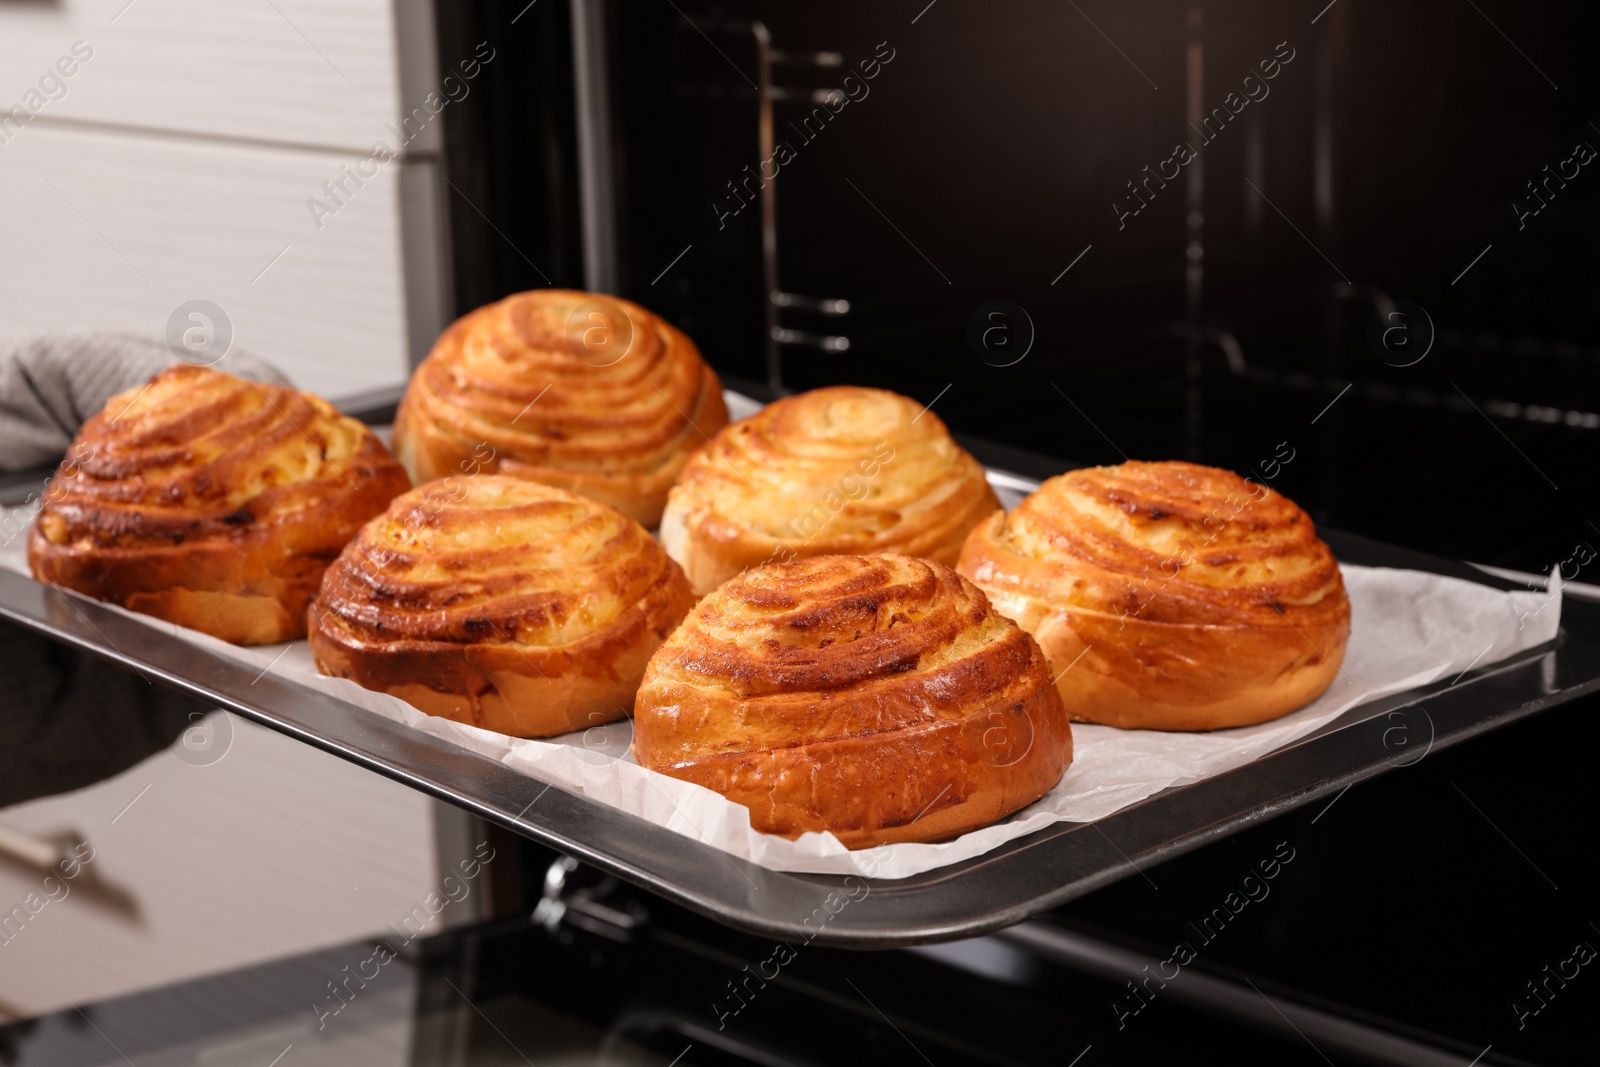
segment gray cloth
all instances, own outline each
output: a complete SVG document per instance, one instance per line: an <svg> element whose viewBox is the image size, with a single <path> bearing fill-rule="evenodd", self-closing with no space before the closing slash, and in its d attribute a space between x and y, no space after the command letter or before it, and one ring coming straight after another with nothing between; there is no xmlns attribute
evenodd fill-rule
<svg viewBox="0 0 1600 1067"><path fill-rule="evenodd" d="M6 622L0 622L0 662L8 665L0 693L0 729L8 740L0 749L0 808L43 795L73 790L114 775L171 743L194 719L210 710L205 705ZM111 332L83 332L0 342L0 470L15 470L56 462L66 453L82 423L101 410L112 395L139 386L178 359L162 340ZM243 354L230 352L216 368L250 380L290 384L276 367Z"/></svg>
<svg viewBox="0 0 1600 1067"><path fill-rule="evenodd" d="M113 776L169 745L211 708L175 691L151 683L133 673L113 667L95 657L39 636L7 621L0 621L0 661L7 664L0 718L6 740L0 748L0 809L42 796L72 791Z"/></svg>
<svg viewBox="0 0 1600 1067"><path fill-rule="evenodd" d="M55 462L66 453L81 424L102 409L109 397L142 384L178 359L162 339L115 332L52 333L23 339L0 341L0 470L17 470ZM242 353L230 352L215 368L243 378L288 385L286 377L270 364Z"/></svg>

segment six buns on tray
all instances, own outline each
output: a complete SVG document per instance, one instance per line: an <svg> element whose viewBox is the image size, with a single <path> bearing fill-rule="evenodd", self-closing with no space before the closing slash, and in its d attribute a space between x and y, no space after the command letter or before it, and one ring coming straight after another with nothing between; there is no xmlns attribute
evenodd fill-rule
<svg viewBox="0 0 1600 1067"><path fill-rule="evenodd" d="M748 807L754 829L789 836L829 830L850 848L952 837L1016 812L1054 787L1073 757L1069 718L1131 728L1201 730L1260 722L1299 708L1325 690L1341 665L1351 618L1337 563L1300 508L1260 484L1196 464L1135 462L1062 474L1005 514L979 465L926 408L885 390L838 386L784 398L730 427L718 380L686 336L640 307L613 297L553 289L514 295L453 323L412 378L393 428L399 464L368 429L311 395L179 364L85 423L33 524L28 555L35 577L248 645L309 635L318 669L400 697L428 713L520 737L555 736L636 712L634 754L643 767L707 786ZM642 527L661 519L661 544Z"/></svg>

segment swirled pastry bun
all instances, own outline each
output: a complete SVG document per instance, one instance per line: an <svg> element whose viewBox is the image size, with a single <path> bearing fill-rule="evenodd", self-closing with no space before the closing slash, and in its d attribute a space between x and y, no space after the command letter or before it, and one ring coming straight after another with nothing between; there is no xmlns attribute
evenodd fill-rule
<svg viewBox="0 0 1600 1067"><path fill-rule="evenodd" d="M432 483L398 497L386 513L368 524L328 570L313 610L309 643L319 670L404 699L426 713L519 737L551 736L614 720L628 711L647 660L695 602L682 572L644 528L615 509L561 489L503 476L483 475Z"/></svg>
<svg viewBox="0 0 1600 1067"><path fill-rule="evenodd" d="M980 464L957 444L937 416L903 395L876 389L841 385L779 399L755 415L728 427L691 458L669 496L660 532L669 553L682 564L697 592L705 593L750 567L825 554L903 553L953 565L969 530L1000 505Z"/></svg>
<svg viewBox="0 0 1600 1067"><path fill-rule="evenodd" d="M1064 705L1075 719L1129 728L1204 730L1260 723L1298 709L1322 693L1339 673L1352 618L1337 562L1304 511L1275 491L1227 471L1186 462L1137 462L1079 470L1050 479L1009 514L996 513L971 532L958 568L988 594L993 605L1035 636L1051 662Z"/></svg>
<svg viewBox="0 0 1600 1067"><path fill-rule="evenodd" d="M111 397L103 410L85 423L45 495L28 540L29 563L35 578L241 644L273 643L304 636L306 607L315 594L324 570L361 526L410 485L405 472L368 428L314 396L272 384L248 382L214 370L180 363L158 374L146 386Z"/></svg>
<svg viewBox="0 0 1600 1067"><path fill-rule="evenodd" d="M414 374L397 413L393 437L396 454L418 484L461 472L465 463L577 492L614 507L650 528L658 523L667 493L691 453L728 422L719 380L686 335L640 306L617 298L567 290L541 290L517 294L469 313L449 327Z"/></svg>
<svg viewBox="0 0 1600 1067"><path fill-rule="evenodd" d="M1072 755L1070 726L1036 642L989 606L982 592L945 565L898 555L854 556L833 555L751 569L705 598L652 658L635 702L635 756L644 767L708 787L749 808L754 829L789 837L829 830L851 849L891 842L940 840L986 825L1038 799L1059 780Z"/></svg>

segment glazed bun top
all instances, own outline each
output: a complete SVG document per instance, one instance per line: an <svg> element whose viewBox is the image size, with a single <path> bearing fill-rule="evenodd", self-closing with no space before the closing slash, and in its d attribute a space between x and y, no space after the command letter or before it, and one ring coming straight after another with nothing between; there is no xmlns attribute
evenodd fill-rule
<svg viewBox="0 0 1600 1067"><path fill-rule="evenodd" d="M658 521L666 494L688 454L728 422L719 381L687 336L646 309L618 298L568 290L541 290L517 294L469 313L448 328L415 373L396 417L395 450L418 482L460 473L463 462L485 464L489 470L559 486L611 504L649 526Z"/></svg>
<svg viewBox="0 0 1600 1067"><path fill-rule="evenodd" d="M635 702L634 752L641 766L711 788L748 808L753 829L788 836L828 830L850 849L892 842L942 840L992 822L1039 798L1059 780L1072 754L1071 729L1044 657L1034 640L989 605L981 591L946 565L900 555L824 556L751 569L705 598L651 658Z"/></svg>
<svg viewBox="0 0 1600 1067"><path fill-rule="evenodd" d="M274 526L288 531L285 553L346 525L353 498L361 500L368 516L407 484L404 473L369 429L320 398L282 386L247 381L211 369L180 363L162 372L144 386L113 397L102 411L85 422L36 519L42 546L133 549L191 544L217 538L234 541L245 528L258 536Z"/></svg>
<svg viewBox="0 0 1600 1067"><path fill-rule="evenodd" d="M947 566L887 553L879 556L825 556L749 570L702 600L650 661L639 697L636 751L646 767L720 757L730 753L865 737L887 731L926 727L985 712L1040 687L1030 667L1039 657L1030 638L988 605L982 593Z"/></svg>
<svg viewBox="0 0 1600 1067"><path fill-rule="evenodd" d="M840 385L779 399L749 418L730 426L691 458L670 498L670 512L685 530L683 555L692 580L700 570L720 580L773 556L892 551L953 563L970 527L1000 506L979 463L956 443L938 417L910 398L876 389ZM672 550L677 534L664 526L663 535Z"/></svg>
<svg viewBox="0 0 1600 1067"><path fill-rule="evenodd" d="M1210 625L1292 625L1299 614L1347 609L1338 564L1305 512L1272 489L1228 471L1184 462L1129 461L1122 465L1081 469L1050 479L1008 514L975 529L962 555L961 568L1015 617L1023 616L1009 600L1011 596L1045 599L1052 608L1136 617L1144 621Z"/></svg>
<svg viewBox="0 0 1600 1067"><path fill-rule="evenodd" d="M645 529L614 509L558 488L504 476L480 475L462 480L430 483L395 498L386 513L367 524L325 575L317 607L321 623L369 644L424 642L505 645L544 649L595 644L657 586L684 583L677 569Z"/></svg>

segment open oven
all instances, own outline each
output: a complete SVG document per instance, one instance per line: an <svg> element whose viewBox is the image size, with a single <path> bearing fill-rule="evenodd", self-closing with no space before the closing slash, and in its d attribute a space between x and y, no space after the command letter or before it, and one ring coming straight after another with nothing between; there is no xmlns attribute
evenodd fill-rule
<svg viewBox="0 0 1600 1067"><path fill-rule="evenodd" d="M355 318L396 302L381 358L305 348L289 369L387 439L409 376L448 321L515 293L552 287L625 297L694 339L737 420L779 399L838 384L893 390L938 415L1008 509L1063 471L1174 459L1249 474L1300 505L1347 572L1416 575L1416 599L1512 607L1479 655L1399 667L1312 725L1159 781L1082 819L1066 813L954 858L877 876L831 854L742 853L663 805L618 806L601 777L630 740L585 731L568 763L362 706L294 671L302 651L238 652L0 568L0 630L17 673L14 740L0 770L0 884L40 904L0 915L4 1066L358 1061L433 1064L1257 1063L1556 1064L1595 1062L1595 878L1585 855L1598 818L1587 786L1600 668L1599 512L1600 334L1588 301L1600 200L1586 172L1600 139L1586 47L1600 28L1589 7L1427 2L1392 11L1355 0L807 4L540 0L534 3L392 4L395 122L356 162L336 117L307 135L310 218L249 286L336 225L388 218L386 295L343 250L292 284L327 292L312 321L337 322L346 280ZM6 551L19 554L54 459L5 474ZM149 791L148 878L135 888L114 842ZM43 113L5 139L109 138L97 120ZM212 132L215 156L282 149L288 135ZM1437 620L1386 586L1368 602L1415 623L1419 649ZM175 948L186 913L215 935ZM295 113L324 107L308 88Z"/></svg>

